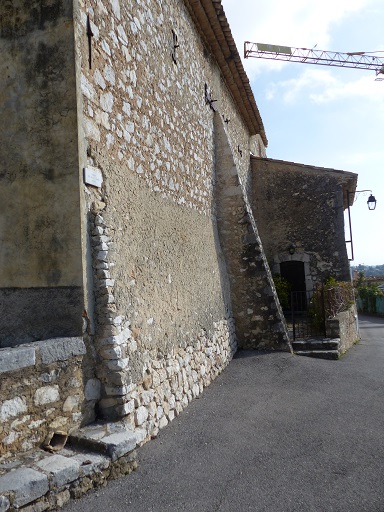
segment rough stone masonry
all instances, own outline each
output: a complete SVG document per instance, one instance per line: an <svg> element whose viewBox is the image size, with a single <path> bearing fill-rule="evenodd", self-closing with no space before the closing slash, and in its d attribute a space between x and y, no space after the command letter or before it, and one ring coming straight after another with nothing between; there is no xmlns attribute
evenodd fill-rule
<svg viewBox="0 0 384 512"><path fill-rule="evenodd" d="M58 430L69 433L97 418L122 419L128 430L144 429L146 440L167 424L223 370L239 347L288 350L288 336L246 191L250 175L250 154L265 156L266 134L220 1L146 0L33 0L26 5L7 0L0 5L2 58L0 79L1 113L8 125L1 127L3 169L0 175L0 300L3 313L0 320L0 361L4 361L1 384L0 409L3 419L0 435L3 456L41 445L46 436ZM49 361L43 358L42 346L56 354Z"/></svg>

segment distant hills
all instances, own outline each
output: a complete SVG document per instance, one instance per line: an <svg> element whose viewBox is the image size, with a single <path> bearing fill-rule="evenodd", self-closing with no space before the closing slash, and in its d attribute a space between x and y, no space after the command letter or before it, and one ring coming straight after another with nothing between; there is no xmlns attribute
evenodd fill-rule
<svg viewBox="0 0 384 512"><path fill-rule="evenodd" d="M360 264L356 266L351 266L351 270L359 272L364 272L364 275L368 277L369 276L375 277L376 276L384 276L384 264L376 265L368 265Z"/></svg>

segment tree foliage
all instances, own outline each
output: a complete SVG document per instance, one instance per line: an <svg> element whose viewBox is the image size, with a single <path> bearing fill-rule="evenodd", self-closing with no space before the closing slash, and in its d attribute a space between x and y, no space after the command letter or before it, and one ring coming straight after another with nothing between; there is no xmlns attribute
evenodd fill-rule
<svg viewBox="0 0 384 512"><path fill-rule="evenodd" d="M354 271L361 272L363 272L366 277L384 277L384 264L376 265L370 265L358 264L360 265L353 266L350 268Z"/></svg>
<svg viewBox="0 0 384 512"><path fill-rule="evenodd" d="M366 313L377 313L377 297L383 297L384 295L382 291L379 287L377 283L373 282L366 281L366 276L364 271L359 271L358 276L355 282L355 287L357 296L360 300L360 306L361 312Z"/></svg>

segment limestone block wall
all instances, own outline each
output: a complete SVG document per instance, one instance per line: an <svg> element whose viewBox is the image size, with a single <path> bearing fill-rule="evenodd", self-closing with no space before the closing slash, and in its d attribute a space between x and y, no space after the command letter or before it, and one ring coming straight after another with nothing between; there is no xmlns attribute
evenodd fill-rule
<svg viewBox="0 0 384 512"><path fill-rule="evenodd" d="M338 313L335 318L327 319L326 322L326 332L328 337L333 338L340 338L340 353L344 353L352 347L360 339L358 327L357 312L356 305L353 305L346 311Z"/></svg>
<svg viewBox="0 0 384 512"><path fill-rule="evenodd" d="M166 202L149 190L147 186L132 175L126 182L129 195L120 201L119 215L109 209L108 202L94 200L91 210L90 227L92 234L95 304L95 346L99 356L97 374L102 383L103 397L99 404L102 415L111 418L125 416L130 426L146 427L150 435L171 420L218 375L231 359L237 348L224 260L216 239L216 231L211 219L176 205L171 201Z"/></svg>
<svg viewBox="0 0 384 512"><path fill-rule="evenodd" d="M1 369L0 426L1 453L6 455L38 445L55 430L69 431L94 419L96 403L103 417L123 417L133 427L145 427L150 436L175 416L223 370L237 349L228 262L222 248L216 219L214 114L225 124L234 167L239 176L249 175L249 153L264 154L263 137L250 133L210 49L182 1L135 0L125 1L41 0L21 5L14 0L6 0L0 8L2 61L1 114L8 124L1 129L4 168L0 175L0 299L2 314L0 325ZM84 167L92 166L102 178L100 186L82 183Z"/></svg>
<svg viewBox="0 0 384 512"><path fill-rule="evenodd" d="M157 194L171 199L176 203L209 214L212 203L212 174L213 148L212 111L207 102L206 91L214 102L214 107L228 122L228 133L234 152L234 157L240 174L248 172L250 135L226 86L217 65L194 25L183 2L178 0L164 2L131 0L124 3L117 1L79 3L75 14L76 18L77 50L82 98L83 129L89 155L97 160L103 154L114 167L104 171L108 180L108 173L119 181L117 174L132 173L145 182L149 188ZM175 35L178 47L172 57ZM86 37L89 29L94 36ZM90 51L92 56L91 69L89 63Z"/></svg>
<svg viewBox="0 0 384 512"><path fill-rule="evenodd" d="M0 204L0 348L51 337L81 335L82 319L82 264L80 222L80 198L77 143L77 116L72 2L68 0L32 0L28 2L5 0L0 3L0 48L1 52L0 75Z"/></svg>
<svg viewBox="0 0 384 512"><path fill-rule="evenodd" d="M54 340L46 340L22 345L17 347L0 349L0 460L15 453L24 452L42 444L46 438L50 439L54 433L60 432L67 433L84 423L88 423L95 418L94 407L100 396L100 383L88 368L85 344L82 338L59 338Z"/></svg>
<svg viewBox="0 0 384 512"><path fill-rule="evenodd" d="M39 445L50 432L75 428L94 419L96 402L102 417L123 417L133 427L145 427L149 436L168 423L224 369L238 347L233 309L233 280L228 270L231 260L223 250L218 224L216 190L217 144L213 116L224 126L233 166L238 177L249 177L249 153L265 155L262 136L250 133L212 53L182 0L131 0L127 1L35 0L22 7L14 0L6 0L1 7L2 88L0 92L2 117L8 124L1 129L4 168L0 175L0 299L2 314L0 321L0 347L1 394L0 398L1 448L3 455ZM260 300L246 315L266 317L277 342L281 341L278 310L263 263L264 276L256 284L267 287L268 307ZM250 268L260 260L261 246L255 253L254 242L240 239L235 258ZM92 166L103 180L98 186L82 182L84 167ZM243 200L231 223L243 217L247 208ZM260 326L256 346L265 347Z"/></svg>
<svg viewBox="0 0 384 512"><path fill-rule="evenodd" d="M133 426L146 427L148 434L153 434L183 409L229 362L237 347L226 258L222 250L215 211L214 180L215 163L214 112L208 100L213 98L216 114L227 127L227 134L237 172L245 174L249 171L250 135L208 46L204 44L183 2L179 0L160 2L154 0L78 3L75 11L78 84L81 88L79 107L82 116L79 130L82 165L96 167L103 179L102 187L84 186L84 223L88 231L88 275L93 274L94 311L87 310L99 358L97 373L102 383L101 414L106 417L123 417ZM251 143L254 152L263 146L261 137L259 144Z"/></svg>
<svg viewBox="0 0 384 512"><path fill-rule="evenodd" d="M353 190L356 183L357 175L351 173L262 158L252 158L252 186L250 190L250 199L265 252L273 272L279 272L279 264L284 261L300 261L304 263L308 291L312 290L314 286L330 276L340 280L350 280L349 265L345 242L343 213L345 206L343 198L346 189ZM296 249L293 255L289 254L288 249L291 244Z"/></svg>
<svg viewBox="0 0 384 512"><path fill-rule="evenodd" d="M274 349L289 350L288 335L284 319L274 287L272 278L250 205L245 191L245 187L237 171L225 127L220 116L215 116L215 140L216 160L215 183L215 213L217 217L219 237L227 265L238 343L241 348Z"/></svg>

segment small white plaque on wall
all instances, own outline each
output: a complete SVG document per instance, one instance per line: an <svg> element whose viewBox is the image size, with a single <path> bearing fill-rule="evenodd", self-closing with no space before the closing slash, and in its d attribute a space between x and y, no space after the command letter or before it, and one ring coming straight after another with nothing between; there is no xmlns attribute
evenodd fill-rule
<svg viewBox="0 0 384 512"><path fill-rule="evenodd" d="M95 167L89 166L84 168L84 180L85 184L94 186L100 188L103 182L103 178L100 169L99 169Z"/></svg>

